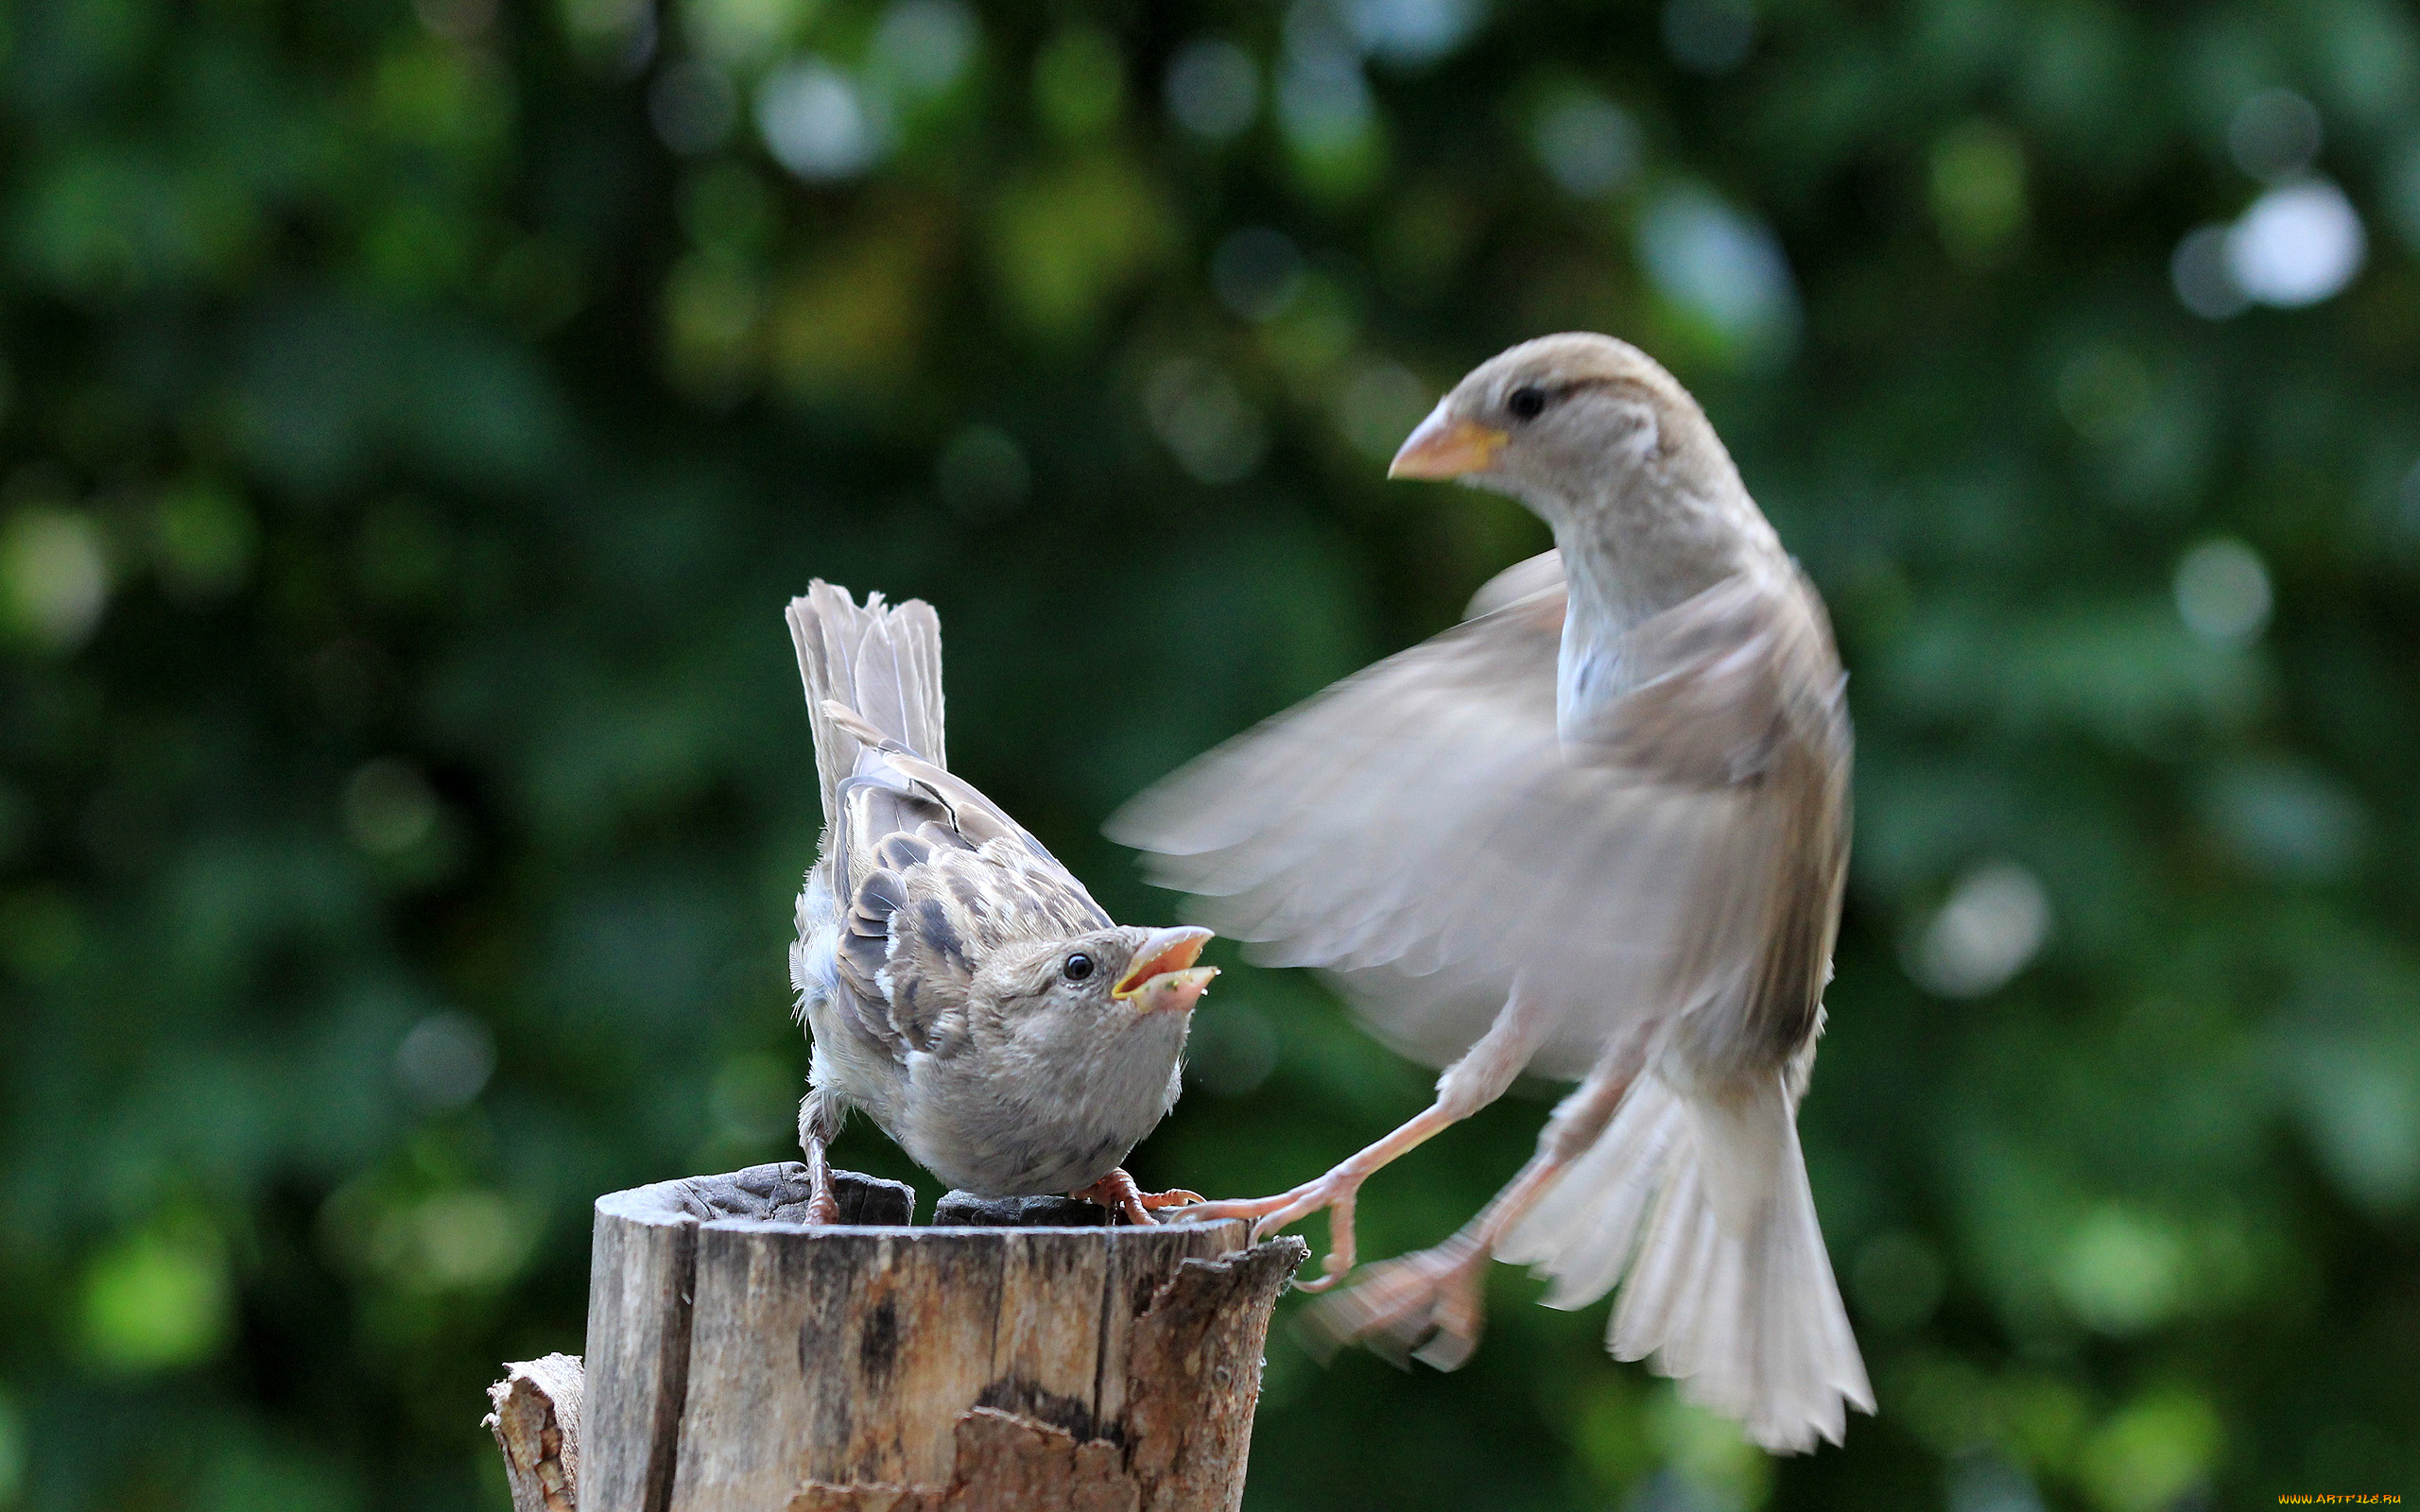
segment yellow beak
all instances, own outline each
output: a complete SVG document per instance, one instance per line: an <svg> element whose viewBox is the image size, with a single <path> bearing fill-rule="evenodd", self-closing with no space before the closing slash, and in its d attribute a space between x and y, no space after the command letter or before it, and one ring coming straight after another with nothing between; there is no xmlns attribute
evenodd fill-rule
<svg viewBox="0 0 2420 1512"><path fill-rule="evenodd" d="M1406 440L1389 466L1388 477L1436 480L1455 479L1489 468L1509 438L1508 433L1448 413L1448 398L1430 413Z"/></svg>
<svg viewBox="0 0 2420 1512"><path fill-rule="evenodd" d="M1198 927L1177 927L1155 932L1136 953L1127 972L1113 988L1113 998L1129 1003L1138 1013L1190 1011L1218 972L1217 969L1193 965L1213 933Z"/></svg>

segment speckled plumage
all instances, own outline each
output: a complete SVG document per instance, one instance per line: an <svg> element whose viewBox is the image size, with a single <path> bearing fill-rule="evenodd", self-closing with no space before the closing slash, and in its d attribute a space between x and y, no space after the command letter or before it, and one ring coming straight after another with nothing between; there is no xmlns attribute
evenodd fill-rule
<svg viewBox="0 0 2420 1512"><path fill-rule="evenodd" d="M939 621L919 600L886 608L879 593L859 607L844 590L819 581L787 610L810 710L826 816L821 850L798 900L791 968L800 1016L813 1037L809 1091L801 1109L801 1138L815 1166L851 1108L861 1109L916 1160L952 1186L986 1196L1074 1193L1107 1179L1175 1103L1190 1008L1211 972L1191 965L1208 931L1117 926L1042 844L944 765Z"/></svg>

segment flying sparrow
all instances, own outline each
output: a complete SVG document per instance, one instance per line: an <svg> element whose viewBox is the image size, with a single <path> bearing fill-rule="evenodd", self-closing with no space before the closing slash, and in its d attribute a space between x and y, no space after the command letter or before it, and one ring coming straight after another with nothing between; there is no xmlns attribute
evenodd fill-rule
<svg viewBox="0 0 2420 1512"><path fill-rule="evenodd" d="M1461 481L1512 495L1550 524L1558 546L1483 588L1465 623L1373 667L1200 760L1131 805L1111 833L1152 852L1157 879L1197 894L1199 911L1272 963L1328 968L1382 1040L1443 1070L1431 1108L1315 1180L1269 1199L1210 1204L1203 1215L1254 1216L1262 1232L1328 1209L1333 1241L1320 1290L1353 1268L1353 1202L1370 1173L1496 1098L1523 1072L1581 1081L1551 1116L1531 1161L1468 1227L1439 1248L1385 1264L1317 1309L1314 1326L1453 1368L1477 1346L1487 1258L1531 1263L1554 1281L1548 1304L1577 1308L1621 1285L1607 1347L1679 1379L1683 1394L1741 1421L1759 1445L1794 1452L1842 1436L1847 1406L1872 1411L1872 1394L1824 1249L1794 1121L1815 1056L1848 854L1851 741L1842 674L1821 601L1755 506L1703 411L1669 373L1632 346L1599 335L1558 335L1514 347L1469 373L1408 438L1389 475Z"/></svg>
<svg viewBox="0 0 2420 1512"><path fill-rule="evenodd" d="M821 851L798 900L791 972L800 1017L813 1037L809 1086L799 1130L810 1171L810 1222L838 1222L825 1151L851 1108L861 1108L913 1159L950 1185L983 1196L1072 1194L1150 1224L1150 1210L1200 1200L1192 1193L1140 1194L1121 1164L1174 1104L1190 1014L1216 970L1194 964L1212 932L1193 926L1155 930L1115 925L1065 867L997 806L946 769L939 619L923 601L856 605L845 590L819 581L786 610L806 692L825 817Z"/></svg>

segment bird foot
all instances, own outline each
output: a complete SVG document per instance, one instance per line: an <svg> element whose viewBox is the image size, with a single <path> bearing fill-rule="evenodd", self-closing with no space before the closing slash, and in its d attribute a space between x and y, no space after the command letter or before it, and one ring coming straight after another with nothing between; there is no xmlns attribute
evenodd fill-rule
<svg viewBox="0 0 2420 1512"><path fill-rule="evenodd" d="M1356 1253L1354 1209L1357 1192L1367 1175L1347 1163L1288 1192L1266 1198L1206 1202L1191 1215L1206 1219L1237 1217L1253 1219L1253 1241L1257 1242L1323 1209L1329 1212L1330 1252L1322 1262L1322 1275L1317 1280L1295 1283L1298 1290L1316 1293L1333 1287L1354 1267Z"/></svg>
<svg viewBox="0 0 2420 1512"><path fill-rule="evenodd" d="M1156 1210L1193 1206L1204 1202L1201 1194L1179 1188L1154 1194L1141 1192L1130 1175L1120 1167L1085 1189L1070 1194L1071 1199L1088 1201L1121 1213L1130 1225L1151 1226L1158 1221L1150 1215Z"/></svg>
<svg viewBox="0 0 2420 1512"><path fill-rule="evenodd" d="M1400 1366L1414 1358L1443 1371L1458 1368L1476 1349L1483 1326L1483 1280L1490 1250L1466 1237L1458 1236L1438 1246L1373 1266L1357 1284L1315 1305L1304 1314L1304 1328L1316 1351L1324 1356L1342 1344L1360 1342Z"/></svg>
<svg viewBox="0 0 2420 1512"><path fill-rule="evenodd" d="M805 1222L810 1225L839 1225L842 1220L829 1164L822 1143L819 1138L804 1141L809 1193L805 1206Z"/></svg>

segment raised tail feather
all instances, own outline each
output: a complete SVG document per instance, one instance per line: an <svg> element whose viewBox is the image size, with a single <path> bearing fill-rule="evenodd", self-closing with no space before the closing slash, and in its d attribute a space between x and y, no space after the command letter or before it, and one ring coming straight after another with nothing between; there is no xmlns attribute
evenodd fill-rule
<svg viewBox="0 0 2420 1512"><path fill-rule="evenodd" d="M786 616L797 652L809 710L825 815L835 813L838 784L857 772L865 745L822 708L827 699L847 707L865 722L935 765L946 769L940 629L937 613L921 599L888 607L878 592L857 606L846 589L817 579L805 595L791 600Z"/></svg>
<svg viewBox="0 0 2420 1512"><path fill-rule="evenodd" d="M1547 1304L1577 1309L1622 1284L1606 1340L1617 1359L1642 1359L1677 1381L1682 1396L1741 1422L1751 1440L1772 1451L1796 1452L1843 1437L1847 1407L1872 1412L1873 1395L1824 1248L1789 1101L1780 1082L1725 1109L1685 1097L1651 1073L1640 1077L1609 1127L1498 1246L1498 1259L1531 1265L1554 1281Z"/></svg>

